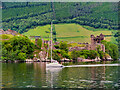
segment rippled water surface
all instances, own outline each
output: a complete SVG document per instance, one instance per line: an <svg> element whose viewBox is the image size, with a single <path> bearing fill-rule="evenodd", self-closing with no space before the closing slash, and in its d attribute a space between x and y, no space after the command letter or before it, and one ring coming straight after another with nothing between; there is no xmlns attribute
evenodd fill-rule
<svg viewBox="0 0 120 90"><path fill-rule="evenodd" d="M118 88L119 84L118 85L119 72L119 68L120 66L108 66L90 67L69 67L52 69L46 68L46 63L40 62L36 62L34 63L3 63L2 66L2 88Z"/></svg>

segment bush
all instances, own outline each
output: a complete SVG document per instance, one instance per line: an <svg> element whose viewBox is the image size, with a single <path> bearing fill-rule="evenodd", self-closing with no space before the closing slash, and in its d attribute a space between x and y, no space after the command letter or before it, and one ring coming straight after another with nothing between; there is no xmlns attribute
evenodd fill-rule
<svg viewBox="0 0 120 90"><path fill-rule="evenodd" d="M53 46L57 49L59 49L59 45L55 45Z"/></svg>
<svg viewBox="0 0 120 90"><path fill-rule="evenodd" d="M71 58L75 61L77 61L77 59L79 56L79 51L74 50L74 51L71 52Z"/></svg>
<svg viewBox="0 0 120 90"><path fill-rule="evenodd" d="M18 54L18 60L25 60L26 58L26 53L22 53L22 52Z"/></svg>
<svg viewBox="0 0 120 90"><path fill-rule="evenodd" d="M90 56L89 54L90 59L96 59L94 58L99 57L99 55L97 51L95 50L90 50Z"/></svg>
<svg viewBox="0 0 120 90"><path fill-rule="evenodd" d="M65 51L68 52L68 46L66 42L60 42L60 49Z"/></svg>
<svg viewBox="0 0 120 90"><path fill-rule="evenodd" d="M53 59L59 61L60 61L61 58L58 54L59 51L58 50L54 50L53 53Z"/></svg>
<svg viewBox="0 0 120 90"><path fill-rule="evenodd" d="M97 51L95 50L87 50L75 51L76 50L72 51L71 56L71 57L73 60L77 60L78 56L79 57L87 59L96 59L94 58L99 57L99 55Z"/></svg>

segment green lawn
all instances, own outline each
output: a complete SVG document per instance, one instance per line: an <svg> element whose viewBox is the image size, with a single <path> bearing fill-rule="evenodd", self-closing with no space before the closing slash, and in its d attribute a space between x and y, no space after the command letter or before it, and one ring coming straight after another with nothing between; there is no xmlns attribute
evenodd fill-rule
<svg viewBox="0 0 120 90"><path fill-rule="evenodd" d="M99 30L95 31L89 30L85 28L84 28L81 26L77 24L55 24L55 29L57 34L56 36L58 41L66 41L70 42L72 41L77 42L81 42L81 43L85 42L89 42L90 44L90 35L92 34L96 36L102 33L105 35L112 35L112 29L111 31L109 30L101 30L97 31ZM26 32L22 35L31 36L40 36L44 39L47 39L45 38L51 35L49 34L51 33L46 33L47 30L49 32L50 30L50 25L45 25L47 26L39 26L33 29L31 29L27 32ZM111 41L111 37L106 37L106 40Z"/></svg>
<svg viewBox="0 0 120 90"><path fill-rule="evenodd" d="M27 32L23 33L23 35L25 35L29 37L30 36L41 36L42 38L50 36L48 35L50 34L45 32L48 31L49 33L50 29L50 25L45 25L47 26L39 26L33 29L31 29Z"/></svg>

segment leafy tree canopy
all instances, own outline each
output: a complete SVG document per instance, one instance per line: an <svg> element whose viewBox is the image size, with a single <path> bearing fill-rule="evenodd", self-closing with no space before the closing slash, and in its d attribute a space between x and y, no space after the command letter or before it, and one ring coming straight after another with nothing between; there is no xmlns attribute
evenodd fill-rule
<svg viewBox="0 0 120 90"><path fill-rule="evenodd" d="M43 40L39 39L37 41L37 45L41 50L42 45L42 41Z"/></svg>
<svg viewBox="0 0 120 90"><path fill-rule="evenodd" d="M3 51L2 55L3 59L10 60L25 60L26 58L30 58L34 50L34 45L27 37L21 36L15 36L9 40L3 42L2 45L2 51Z"/></svg>
<svg viewBox="0 0 120 90"><path fill-rule="evenodd" d="M66 42L60 42L60 49L65 51L68 52L68 46Z"/></svg>
<svg viewBox="0 0 120 90"><path fill-rule="evenodd" d="M118 47L117 45L110 42L108 42L104 40L102 40L101 43L105 45L106 54L107 53L113 58L111 59L117 60L119 56Z"/></svg>

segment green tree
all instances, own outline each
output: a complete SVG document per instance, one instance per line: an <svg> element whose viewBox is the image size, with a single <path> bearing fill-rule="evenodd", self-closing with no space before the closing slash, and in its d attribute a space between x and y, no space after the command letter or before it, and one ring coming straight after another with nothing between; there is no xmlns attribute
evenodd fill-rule
<svg viewBox="0 0 120 90"><path fill-rule="evenodd" d="M95 50L90 50L90 56L89 54L90 59L96 59L94 58L99 57L99 55L97 51Z"/></svg>
<svg viewBox="0 0 120 90"><path fill-rule="evenodd" d="M53 46L57 49L59 49L59 45L55 45Z"/></svg>
<svg viewBox="0 0 120 90"><path fill-rule="evenodd" d="M104 52L103 51L99 51L100 60L101 58L102 60L105 59L104 56Z"/></svg>
<svg viewBox="0 0 120 90"><path fill-rule="evenodd" d="M26 58L26 53L24 53L20 52L18 55L18 60L25 60Z"/></svg>
<svg viewBox="0 0 120 90"><path fill-rule="evenodd" d="M56 35L56 31L55 30L51 33L54 35Z"/></svg>
<svg viewBox="0 0 120 90"><path fill-rule="evenodd" d="M40 39L38 39L37 44L37 45L41 50L42 44L42 40Z"/></svg>
<svg viewBox="0 0 120 90"><path fill-rule="evenodd" d="M78 53L81 55L85 55L84 56L86 59L90 58L90 51L88 50L82 50Z"/></svg>
<svg viewBox="0 0 120 90"><path fill-rule="evenodd" d="M25 58L31 58L32 55L34 50L34 45L27 37L21 36L14 36L14 37L7 41L3 41L2 44L2 52L3 50L2 57L3 59L12 60L25 60Z"/></svg>
<svg viewBox="0 0 120 90"><path fill-rule="evenodd" d="M92 59L96 59L94 58L99 57L99 55L97 51L95 50L80 50L82 51L78 51L77 50L78 54L76 53L78 57L82 56L84 58L89 59L87 58Z"/></svg>
<svg viewBox="0 0 120 90"><path fill-rule="evenodd" d="M60 42L60 49L65 51L68 52L68 46L66 42Z"/></svg>
<svg viewBox="0 0 120 90"><path fill-rule="evenodd" d="M79 56L79 52L75 50L74 49L71 53L71 58L75 61L77 61L77 59Z"/></svg>
<svg viewBox="0 0 120 90"><path fill-rule="evenodd" d="M117 45L110 42L108 42L104 40L102 40L101 43L105 45L105 49L106 51L105 52L109 54L112 58L112 59L117 60L119 56L118 47Z"/></svg>
<svg viewBox="0 0 120 90"><path fill-rule="evenodd" d="M59 56L60 52L59 50L53 50L53 59L59 61L60 61L61 57Z"/></svg>

